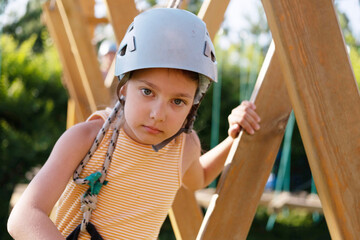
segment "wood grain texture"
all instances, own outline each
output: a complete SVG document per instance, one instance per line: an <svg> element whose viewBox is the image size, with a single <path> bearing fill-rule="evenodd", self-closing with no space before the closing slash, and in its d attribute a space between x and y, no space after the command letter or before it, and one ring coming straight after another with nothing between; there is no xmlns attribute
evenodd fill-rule
<svg viewBox="0 0 360 240"><path fill-rule="evenodd" d="M110 22L113 28L117 43L119 45L123 38L129 25L130 25L135 17L139 13L136 8L134 0L104 0L105 5L107 9L107 14ZM115 62L116 58L114 58L105 80L105 86L110 89L110 93L113 95L116 94L116 90L118 82L118 78L114 76L115 70Z"/></svg>
<svg viewBox="0 0 360 240"><path fill-rule="evenodd" d="M288 118L291 112L291 106L288 97L278 59L274 52L273 44L266 57L252 95L251 99L257 106L257 112L261 118L261 129L252 136L242 131L238 137L234 142L227 159L224 170L220 179L215 195L210 202L210 206L207 211L197 239L246 239L249 230L266 183L272 168L282 140L286 126Z"/></svg>
<svg viewBox="0 0 360 240"><path fill-rule="evenodd" d="M203 218L203 214L199 205L198 205L193 191L191 191L183 187L181 187L178 191L172 206L171 210L169 211L169 215L175 236L177 240L182 240L195 239L201 225Z"/></svg>
<svg viewBox="0 0 360 240"><path fill-rule="evenodd" d="M90 103L92 113L98 109L102 109L112 104L108 89L104 85L103 77L100 71L95 48L91 42L91 37L87 27L86 28L86 23L81 6L78 0L57 0L56 2L65 27L66 33L68 38L76 61L76 65L79 71L82 83L84 87L87 98Z"/></svg>
<svg viewBox="0 0 360 240"><path fill-rule="evenodd" d="M360 231L360 108L360 98L340 28L337 20L333 2L329 0L304 0L300 1L288 0L262 0L276 46L288 90L315 182L323 208L330 233L333 239L358 239Z"/></svg>
<svg viewBox="0 0 360 240"><path fill-rule="evenodd" d="M42 7L43 7L43 15L48 29L58 51L59 55L63 68L65 84L66 89L67 89L71 99L75 102L76 108L77 110L73 113L77 116L70 116L75 122L75 119L81 122L85 120L91 113L91 108L95 108L95 105L90 107L91 102L89 102L83 86L81 79L71 47L69 40L67 37L64 25L59 12L57 5L52 8L50 6L50 2L45 2Z"/></svg>
<svg viewBox="0 0 360 240"><path fill-rule="evenodd" d="M222 23L223 22L225 13L230 1L231 0L204 0L204 1L199 11L198 16L199 17L206 23L209 34L213 40Z"/></svg>
<svg viewBox="0 0 360 240"><path fill-rule="evenodd" d="M135 2L132 0L104 0L105 5L107 9L107 11L108 17L113 28L117 43L120 44L120 43L124 36L128 27L133 21L134 17L139 13L137 9L136 10Z"/></svg>

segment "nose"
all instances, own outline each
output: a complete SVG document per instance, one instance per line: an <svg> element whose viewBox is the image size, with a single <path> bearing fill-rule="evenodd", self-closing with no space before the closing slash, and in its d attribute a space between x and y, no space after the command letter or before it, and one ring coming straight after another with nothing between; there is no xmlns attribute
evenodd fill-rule
<svg viewBox="0 0 360 240"><path fill-rule="evenodd" d="M152 107L151 110L150 114L150 118L156 121L161 122L165 121L166 117L166 105L163 101L159 100L159 101L154 102Z"/></svg>

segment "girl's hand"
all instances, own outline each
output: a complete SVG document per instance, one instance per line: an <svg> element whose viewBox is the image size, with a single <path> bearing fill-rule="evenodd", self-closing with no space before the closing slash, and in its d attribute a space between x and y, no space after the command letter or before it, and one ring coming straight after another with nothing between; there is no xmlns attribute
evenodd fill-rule
<svg viewBox="0 0 360 240"><path fill-rule="evenodd" d="M251 134L251 135L255 133L255 130L259 130L261 125L257 124L260 122L260 118L256 112L255 111L256 107L254 103L247 101L243 101L238 107L234 108L228 118L229 124L229 128L228 133L230 137L235 138L237 137L241 129L244 129L247 133Z"/></svg>

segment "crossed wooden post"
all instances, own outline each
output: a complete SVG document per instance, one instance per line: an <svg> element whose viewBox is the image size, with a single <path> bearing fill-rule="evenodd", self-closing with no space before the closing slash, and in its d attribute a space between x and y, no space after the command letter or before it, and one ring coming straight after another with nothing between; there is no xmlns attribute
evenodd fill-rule
<svg viewBox="0 0 360 240"><path fill-rule="evenodd" d="M251 98L257 104L257 111L261 118L261 130L251 137L242 131L235 141L230 152L215 195L212 200L204 219L197 204L193 193L184 188L180 189L169 213L177 239L246 239L259 201L279 148L290 112L294 110L332 239L356 239L360 232L360 97L333 5L332 0L276 0L262 0L274 40L268 52ZM47 25L58 49L64 70L65 81L71 100L72 111L68 112L68 119L73 119L68 126L85 119L93 111L111 104L110 96L114 86L113 70L110 70L104 84L97 62L95 50L91 43L92 24L108 21L112 24L118 43L137 12L133 0L105 0L109 19L94 19L88 12L94 5L93 1L57 0L55 7L46 2L43 7ZM201 9L199 15L207 24L210 35L214 37L223 19L229 0L205 0Z"/></svg>

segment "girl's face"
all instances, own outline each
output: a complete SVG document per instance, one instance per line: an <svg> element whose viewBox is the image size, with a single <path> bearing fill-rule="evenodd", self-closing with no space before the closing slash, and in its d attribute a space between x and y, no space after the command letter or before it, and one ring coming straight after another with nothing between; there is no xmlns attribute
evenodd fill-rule
<svg viewBox="0 0 360 240"><path fill-rule="evenodd" d="M197 82L186 75L180 70L161 68L154 68L135 71L132 75L131 79L121 90L121 94L125 96L125 102L124 113L125 119L124 130L128 136L139 143L153 145L157 144L174 135L182 126L192 106L197 86Z"/></svg>

